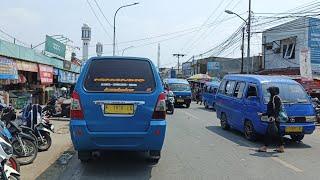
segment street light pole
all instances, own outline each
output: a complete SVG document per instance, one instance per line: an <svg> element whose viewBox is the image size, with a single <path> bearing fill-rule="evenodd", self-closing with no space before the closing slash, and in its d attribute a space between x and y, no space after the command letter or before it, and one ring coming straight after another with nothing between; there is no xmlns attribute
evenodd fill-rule
<svg viewBox="0 0 320 180"><path fill-rule="evenodd" d="M122 52L122 57L124 53L127 49L133 48L135 46L130 46L125 48L124 48Z"/></svg>
<svg viewBox="0 0 320 180"><path fill-rule="evenodd" d="M251 28L251 0L249 0L249 13L247 27L248 25L247 32L248 36L247 55L247 75L249 72L250 56L250 44ZM252 57L251 64L251 73L253 73L253 59Z"/></svg>
<svg viewBox="0 0 320 180"><path fill-rule="evenodd" d="M137 1L136 3L134 3L122 6L118 8L114 15L114 19L113 34L113 56L115 56L115 45L116 31L116 27L115 23L116 19L116 16L119 10L125 7L127 7L139 4Z"/></svg>

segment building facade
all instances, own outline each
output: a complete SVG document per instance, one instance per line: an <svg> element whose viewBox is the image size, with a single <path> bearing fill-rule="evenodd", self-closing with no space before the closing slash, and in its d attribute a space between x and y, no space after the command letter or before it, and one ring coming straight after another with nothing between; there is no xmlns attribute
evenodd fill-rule
<svg viewBox="0 0 320 180"><path fill-rule="evenodd" d="M320 74L320 19L312 18L308 17L304 17L283 24L264 31L262 35L263 66L266 71L270 70L283 69L290 69L296 72L296 69L300 69L300 74L307 75L305 76Z"/></svg>

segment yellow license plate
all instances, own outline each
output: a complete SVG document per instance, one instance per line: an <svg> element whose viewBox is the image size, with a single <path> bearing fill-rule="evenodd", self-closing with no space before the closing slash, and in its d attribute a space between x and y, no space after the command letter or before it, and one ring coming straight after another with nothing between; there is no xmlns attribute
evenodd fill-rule
<svg viewBox="0 0 320 180"><path fill-rule="evenodd" d="M184 102L184 99L177 99L177 102Z"/></svg>
<svg viewBox="0 0 320 180"><path fill-rule="evenodd" d="M291 127L286 127L285 130L286 133L291 133L302 132L303 128L301 127L289 126Z"/></svg>
<svg viewBox="0 0 320 180"><path fill-rule="evenodd" d="M118 105L112 104L106 104L104 107L104 113L107 114L124 114L129 115L133 114L134 110L134 106L132 104L130 105L120 105L116 104Z"/></svg>

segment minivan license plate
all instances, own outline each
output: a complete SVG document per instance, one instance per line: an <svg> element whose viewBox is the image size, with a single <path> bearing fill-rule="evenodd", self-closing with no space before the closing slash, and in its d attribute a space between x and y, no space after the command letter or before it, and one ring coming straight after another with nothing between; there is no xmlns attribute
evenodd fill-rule
<svg viewBox="0 0 320 180"><path fill-rule="evenodd" d="M184 102L184 99L177 99L177 102Z"/></svg>
<svg viewBox="0 0 320 180"><path fill-rule="evenodd" d="M302 127L290 126L288 127L286 127L285 130L286 133L291 133L302 132Z"/></svg>
<svg viewBox="0 0 320 180"><path fill-rule="evenodd" d="M131 104L129 105L125 104L127 105L111 104L105 104L104 109L104 113L107 114L124 114L129 115L133 114L134 108L135 107Z"/></svg>

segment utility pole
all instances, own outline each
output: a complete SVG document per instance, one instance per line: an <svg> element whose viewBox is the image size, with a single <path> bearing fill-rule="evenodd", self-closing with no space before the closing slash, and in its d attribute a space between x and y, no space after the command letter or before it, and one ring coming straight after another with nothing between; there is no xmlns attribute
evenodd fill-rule
<svg viewBox="0 0 320 180"><path fill-rule="evenodd" d="M180 57L184 57L185 55L186 54L182 54L176 53L178 54L173 54L174 57L175 55L178 59L178 75L179 73L180 63L179 59L180 61Z"/></svg>
<svg viewBox="0 0 320 180"><path fill-rule="evenodd" d="M241 53L241 72L239 73L243 74L245 72L243 72L244 58L244 41L245 31L245 27L243 27L242 30L242 38Z"/></svg>
<svg viewBox="0 0 320 180"><path fill-rule="evenodd" d="M158 43L158 47L157 60L157 64L159 70L160 68L160 43Z"/></svg>
<svg viewBox="0 0 320 180"><path fill-rule="evenodd" d="M250 30L251 26L251 0L249 0L249 11L247 27L248 40L247 51L247 74L249 74L250 58L250 42L251 28ZM252 61L252 72L253 70L253 59Z"/></svg>

